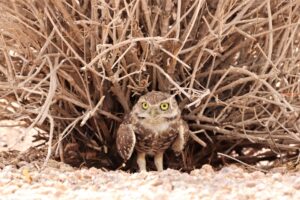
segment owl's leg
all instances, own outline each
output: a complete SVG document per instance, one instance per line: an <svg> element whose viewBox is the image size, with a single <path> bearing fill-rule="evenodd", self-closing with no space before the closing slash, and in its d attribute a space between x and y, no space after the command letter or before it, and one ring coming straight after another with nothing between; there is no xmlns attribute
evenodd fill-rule
<svg viewBox="0 0 300 200"><path fill-rule="evenodd" d="M146 154L142 152L137 152L137 163L139 167L139 170L142 171L146 171L146 163L145 156Z"/></svg>
<svg viewBox="0 0 300 200"><path fill-rule="evenodd" d="M163 153L165 152L160 152L156 154L154 158L155 166L156 164L157 171L163 171Z"/></svg>

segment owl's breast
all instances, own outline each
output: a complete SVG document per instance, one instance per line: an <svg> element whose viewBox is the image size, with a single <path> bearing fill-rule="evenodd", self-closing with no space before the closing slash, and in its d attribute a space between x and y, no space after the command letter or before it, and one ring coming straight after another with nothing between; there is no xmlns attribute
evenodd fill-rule
<svg viewBox="0 0 300 200"><path fill-rule="evenodd" d="M151 154L155 154L158 152L164 151L169 148L176 138L178 134L176 130L175 129L171 127L167 128L162 131L158 131L157 129L151 129L147 127L147 128L141 125L137 125L135 130L136 138L136 145L135 147L137 151L144 152L151 155Z"/></svg>

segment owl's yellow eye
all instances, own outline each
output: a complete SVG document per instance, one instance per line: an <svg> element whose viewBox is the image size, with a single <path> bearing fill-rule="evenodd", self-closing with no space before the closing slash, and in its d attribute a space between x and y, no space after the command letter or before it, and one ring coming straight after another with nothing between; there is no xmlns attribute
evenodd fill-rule
<svg viewBox="0 0 300 200"><path fill-rule="evenodd" d="M149 108L149 104L147 102L143 102L142 104L142 108L145 110L147 110Z"/></svg>
<svg viewBox="0 0 300 200"><path fill-rule="evenodd" d="M160 104L160 108L163 112L164 111L168 110L169 106L169 103L162 103Z"/></svg>

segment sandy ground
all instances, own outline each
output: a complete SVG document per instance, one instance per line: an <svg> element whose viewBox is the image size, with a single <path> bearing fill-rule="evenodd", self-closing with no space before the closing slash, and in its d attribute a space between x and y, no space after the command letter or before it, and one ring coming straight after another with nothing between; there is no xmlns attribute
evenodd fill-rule
<svg viewBox="0 0 300 200"><path fill-rule="evenodd" d="M300 170L291 171L281 170L274 170L266 174L258 171L252 172L247 171L240 167L233 165L225 167L218 171L213 170L211 166L207 165L190 173L182 173L178 171L169 169L162 172L147 172L130 174L122 171L104 171L100 169L93 168L87 169L79 169L73 168L65 164L50 160L46 168L40 170L46 153L35 149L26 155L21 154L18 152L26 149L33 145L32 140L34 132L27 132L20 128L13 129L9 128L0 128L0 200L5 199L15 200L20 199L24 200L47 199L86 199L90 200L97 199L152 199L159 200L170 199L174 200L179 199L237 199L241 200L246 199L300 199Z"/></svg>
<svg viewBox="0 0 300 200"><path fill-rule="evenodd" d="M76 169L64 164L50 161L47 167L43 170L38 170L35 163L27 164L17 169L14 165L9 165L0 170L0 199L90 199L153 199L157 200L162 199L249 199L300 199L300 172L292 172L286 173L276 172L272 172L265 174L258 171L252 172L248 172L239 167L233 165L228 167L224 167L219 171L215 171L208 165L193 171L189 174L169 169L162 172L145 172L132 174L121 171L104 171L96 168L84 169Z"/></svg>

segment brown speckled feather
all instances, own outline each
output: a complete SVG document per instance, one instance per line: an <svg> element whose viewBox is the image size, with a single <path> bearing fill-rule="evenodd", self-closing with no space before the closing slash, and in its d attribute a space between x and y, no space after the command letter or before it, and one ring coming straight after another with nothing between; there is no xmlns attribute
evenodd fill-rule
<svg viewBox="0 0 300 200"><path fill-rule="evenodd" d="M136 139L135 134L133 130L132 124L122 123L119 128L117 134L116 141L117 149L121 157L126 161L130 158L134 150L135 145L136 143Z"/></svg>
<svg viewBox="0 0 300 200"><path fill-rule="evenodd" d="M175 124L177 125L178 135L173 144L172 143L172 147L173 151L177 152L181 152L184 148L189 138L189 129L188 125L184 120L180 119L179 123Z"/></svg>

